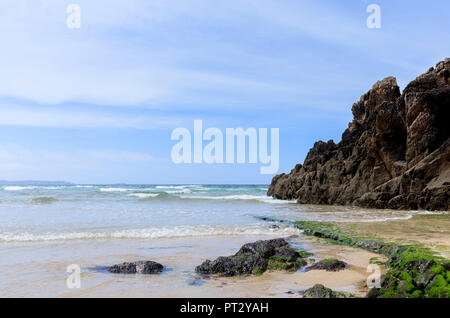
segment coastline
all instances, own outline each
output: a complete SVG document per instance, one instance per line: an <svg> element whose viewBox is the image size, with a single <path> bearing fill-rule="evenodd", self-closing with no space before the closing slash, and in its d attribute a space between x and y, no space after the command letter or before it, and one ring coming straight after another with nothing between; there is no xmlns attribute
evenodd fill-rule
<svg viewBox="0 0 450 318"><path fill-rule="evenodd" d="M336 273L317 270L306 271L302 269L294 273L279 271L268 271L259 276L225 277L214 276L206 278L195 273L194 268L207 258L212 259L217 257L234 253L245 243L279 237L277 236L223 236L200 238L180 238L149 240L116 240L106 239L93 242L78 240L58 242L28 243L16 243L1 252L9 255L9 260L5 257L1 257L3 270L1 275L4 282L1 297L34 297L38 296L51 297L239 297L302 297L302 292L316 284L321 284L336 291L351 293L355 297L365 297L369 290L365 284L368 276L367 265L376 263L381 265L382 273L386 273L383 264L389 259L381 254L365 250L355 246L347 246L319 236L317 233L324 233L320 226L329 225L356 238L362 233L366 233L365 239L374 240L375 236L367 232L365 227L372 227L378 238L389 239L384 235L396 233L389 240L391 244L410 232L406 231L393 230L392 225L402 226L416 224L424 235L431 229L423 219L429 222L438 218L444 222L450 222L449 214L438 215L416 216L409 220L369 223L344 223L304 222L302 224L314 225L316 233L307 231L297 236L289 237L288 241L295 247L314 254L310 263L331 257L345 261L350 267ZM155 260L164 264L167 269L160 275L156 276L111 274L105 271L105 266L124 261L131 261L140 259ZM65 269L68 263L79 263L82 267L82 289L69 290L65 285L66 275ZM449 248L448 232L444 226L441 233L434 228L433 241ZM32 256L32 261L19 258ZM24 274L18 278L18 272Z"/></svg>
<svg viewBox="0 0 450 318"><path fill-rule="evenodd" d="M392 251L400 246L411 245L425 251L427 256L448 258L450 218L447 212L365 209L354 207L307 205L275 200L264 195L267 188L259 185L233 186L180 185L162 186L132 186L102 185L98 186L40 186L4 187L0 193L2 201L0 212L4 220L0 232L0 296L5 297L260 297L302 297L305 290L319 284L338 292L350 293L355 297L365 297L369 291L366 280L371 274L367 265L379 265L381 274L392 255L380 253L383 246ZM284 237L297 252L304 251L296 271L279 263L286 261L275 259L257 265L260 269L247 276L221 277L210 273L209 277L197 273L196 268L207 260L213 261L219 257L233 255L245 244ZM155 261L166 267L161 274L154 275L132 274L114 274L107 271L108 266L137 261ZM81 289L69 289L66 284L69 274L66 269L71 263L81 268ZM349 266L336 272L309 268L329 258L344 262Z"/></svg>
<svg viewBox="0 0 450 318"><path fill-rule="evenodd" d="M392 231L391 222L400 222L396 221L386 222L384 232L374 229L370 232L363 228L353 227L347 224L343 226L333 223L300 221L294 223L297 227L303 229L305 234L323 239L333 244L357 247L377 253L388 258L386 262L380 262L378 258L373 259L375 263L386 265L386 272L381 278L381 285L371 289L366 297L375 298L450 298L450 262L448 255L442 254L430 248L431 242L424 243L417 241L405 241L405 237L410 235L409 226L406 227L406 233ZM434 218L444 218L440 222L444 223L444 232L439 235L439 242L445 243L438 246L447 252L449 247L448 232L445 223L449 221L448 213L440 215L434 215ZM436 232L432 224L422 225L424 234L428 231ZM407 220L402 223L418 222L413 217L413 221ZM377 236L373 236L373 231L377 231ZM385 233L391 233L388 237Z"/></svg>
<svg viewBox="0 0 450 318"><path fill-rule="evenodd" d="M152 240L105 240L95 243L83 241L45 243L38 247L33 243L22 243L7 251L1 251L10 255L9 261L3 257L1 278L4 283L0 296L5 297L187 297L300 297L300 292L318 283L323 284L336 290L348 292L362 297L368 290L363 285L366 279L366 268L374 254L363 250L317 242L301 236L289 239L290 243L302 249L314 253L314 260L331 257L335 257L345 260L351 267L338 273L313 270L306 272L301 270L294 273L279 271L268 271L259 276L215 277L206 278L195 273L194 268L207 258L213 258L234 253L241 245L261 239L265 240L276 237L259 236L247 237L222 237ZM160 275L137 275L111 274L106 271L104 265L111 265L125 260L130 261L141 259L155 260L164 264L167 269ZM66 289L66 266L71 262L81 264L81 289ZM32 260L25 260L31 256Z"/></svg>

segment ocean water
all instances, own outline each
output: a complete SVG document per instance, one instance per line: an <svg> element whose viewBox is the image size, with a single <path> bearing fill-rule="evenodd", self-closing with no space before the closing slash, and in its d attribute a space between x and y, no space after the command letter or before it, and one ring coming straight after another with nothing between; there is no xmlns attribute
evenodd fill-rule
<svg viewBox="0 0 450 318"><path fill-rule="evenodd" d="M286 223L263 222L261 217L291 220L304 220L376 222L397 219L407 219L418 213L429 213L414 211L375 210L357 208L330 206L300 205L295 202L275 200L266 196L267 186L259 185L75 185L71 186L0 186L0 297L145 297L149 296L156 297L219 297L226 295L233 297L285 296L285 290L298 287L294 281L303 277L301 271L290 277L278 276L265 276L258 278L219 281L215 279L204 280L195 273L195 267L205 260L235 253L243 244L257 240L281 237L289 238L291 243L304 250L316 252L310 240L302 236L300 231ZM159 276L125 275L111 274L104 270L105 266L143 259L154 260L163 264L166 270ZM82 280L80 289L69 289L66 283L68 277L67 266L72 264L80 265ZM352 291L355 287L348 282L337 287Z"/></svg>
<svg viewBox="0 0 450 318"><path fill-rule="evenodd" d="M276 200L266 196L267 186L261 185L75 185L71 186L4 186L0 188L0 242L49 241L83 239L88 240L105 238L122 239L143 238L154 239L174 237L236 235L281 235L298 234L297 230L288 226L261 221L260 217L295 220L344 221L362 221L367 222L409 218L419 211L369 210L365 209L328 206L300 205L293 201Z"/></svg>

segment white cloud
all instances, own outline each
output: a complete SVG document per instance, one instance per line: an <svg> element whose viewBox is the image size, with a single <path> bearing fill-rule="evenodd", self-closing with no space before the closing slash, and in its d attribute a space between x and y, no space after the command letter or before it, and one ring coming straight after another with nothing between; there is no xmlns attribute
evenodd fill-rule
<svg viewBox="0 0 450 318"><path fill-rule="evenodd" d="M356 10L349 11L332 2L253 0L242 1L222 0L77 0L81 7L82 26L78 31L66 28L66 6L73 1L45 0L3 0L0 5L0 49L2 53L0 85L0 96L24 99L40 104L56 104L67 102L121 106L132 106L159 108L179 107L205 109L215 106L220 107L241 108L244 101L248 108L273 107L274 102L301 101L308 97L325 87L345 91L364 81L369 88L373 79L363 72L358 72L315 52L307 45L321 43L330 44L330 50L344 48L353 50L353 54L371 57L375 61L418 72L426 70L428 60L411 58L410 52L415 52L413 56L428 56L449 50L449 45L444 41L433 41L433 37L414 38L417 31L409 24L402 27L400 22L375 32L365 27L366 11L362 4L355 5Z"/></svg>
<svg viewBox="0 0 450 318"><path fill-rule="evenodd" d="M263 50L255 51L250 43L242 43L238 37L229 38L239 28L250 37L259 35L254 26L263 26L269 31L267 42L283 34L306 35L340 44L358 43L365 34L347 17L324 6L293 2L283 3L265 0L239 2L227 1L173 0L94 1L80 0L82 23L81 29L70 30L66 26L66 7L70 1L26 1L8 0L1 3L0 30L2 58L0 62L0 95L31 100L38 103L55 104L74 101L90 104L118 105L163 106L168 107L178 101L192 100L191 104L206 104L202 97L203 91L214 90L219 98L232 105L234 101L244 98L257 104L274 94L298 98L296 78L291 81L280 80L283 70L298 69L298 73L311 74L314 70L311 65L303 65L297 61L277 57L280 70L268 70L267 57L271 55ZM314 88L306 81L302 81L304 89ZM250 63L255 64L251 69L245 70ZM297 52L299 59L303 53ZM272 78L278 73L278 79Z"/></svg>
<svg viewBox="0 0 450 318"><path fill-rule="evenodd" d="M0 105L0 125L41 127L62 128L129 128L147 130L169 127L175 127L180 124L180 120L173 117L166 117L150 115L135 114L107 111L99 111L86 109L80 110L72 110L62 107L45 107L35 106L33 107L11 104L7 105Z"/></svg>
<svg viewBox="0 0 450 318"><path fill-rule="evenodd" d="M2 56L0 63L2 74L0 78L0 95L30 100L41 104L55 104L74 101L85 103L123 106L132 105L151 106L162 102L167 98L171 101L177 98L185 98L187 90L219 88L223 91L227 89L274 90L283 89L282 85L261 79L257 80L210 70L193 70L183 65L188 60L201 57L203 51L219 43L200 43L197 48L186 45L180 20L173 24L173 32L163 30L177 18L201 14L209 6L206 2L198 1L79 1L82 11L82 27L78 30L69 30L65 24L67 2L59 1L39 1L27 2L9 0L1 4L0 29ZM172 39L163 39L172 35Z"/></svg>

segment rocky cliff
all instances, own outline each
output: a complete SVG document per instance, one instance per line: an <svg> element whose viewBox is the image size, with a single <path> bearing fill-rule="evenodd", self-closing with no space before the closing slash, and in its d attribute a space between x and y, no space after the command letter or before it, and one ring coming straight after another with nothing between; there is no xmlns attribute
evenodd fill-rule
<svg viewBox="0 0 450 318"><path fill-rule="evenodd" d="M297 199L299 203L353 205L378 208L442 210L450 210L450 59L447 58L408 84L402 94L393 76L376 83L352 108L354 118L342 135L342 139L339 143L318 141L308 153L303 165L299 164L288 174L282 174L274 177L268 191L268 195L278 199Z"/></svg>

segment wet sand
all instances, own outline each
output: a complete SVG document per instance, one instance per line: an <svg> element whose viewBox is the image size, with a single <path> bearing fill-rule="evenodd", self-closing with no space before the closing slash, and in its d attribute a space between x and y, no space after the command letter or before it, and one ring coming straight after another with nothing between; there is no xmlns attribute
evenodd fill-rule
<svg viewBox="0 0 450 318"><path fill-rule="evenodd" d="M301 236L291 239L291 243L301 249L314 253L314 260L331 257L336 257L349 263L350 267L340 272L312 271L299 271L294 273L278 272L267 272L260 276L226 278L222 277L203 278L195 273L194 268L207 258L213 259L219 256L234 254L244 243L271 238L267 236L221 237L151 240L121 240L79 241L44 243L23 243L0 247L0 279L3 283L0 292L0 297L300 297L299 292L319 283L336 290L352 292L357 296L362 296L366 293L365 282L368 275L366 268L371 258L377 255L358 249L326 244ZM166 265L166 270L160 275L122 275L108 273L104 267L112 264L143 259L154 260ZM70 289L65 285L69 274L65 271L69 264L79 264L82 270L80 289Z"/></svg>
<svg viewBox="0 0 450 318"><path fill-rule="evenodd" d="M367 273L367 267L371 258L379 255L362 250L353 248L326 244L313 241L308 242L315 254L313 257L316 261L326 258L333 257L344 261L349 264L349 268L336 272L329 272L322 270L312 270L308 271L307 268L295 273L275 272L266 272L260 277L232 278L217 278L214 285L223 289L222 295L225 297L232 297L237 294L246 297L301 297L301 292L311 287L316 284L322 284L334 290L349 292L358 297L364 297L368 290L366 281L369 274L371 273Z"/></svg>
<svg viewBox="0 0 450 318"><path fill-rule="evenodd" d="M268 239L280 236L227 236L175 238L167 239L124 239L78 240L46 242L21 242L0 244L0 297L301 297L301 292L318 283L335 290L349 292L358 297L363 297L368 291L366 281L371 272L366 271L371 259L386 260L381 256L361 249L331 244L323 240L302 235L289 238L290 243L297 248L314 253L312 257L315 261L333 257L347 262L350 267L338 272L328 272L320 270L301 270L294 273L280 272L267 272L260 276L236 277L215 277L205 278L195 273L195 267L205 260L234 254L243 244L261 239ZM368 223L336 223L341 229L356 236L375 237L388 241L407 243L418 243L445 254L450 248L449 215L418 215L409 220ZM166 268L161 275L129 275L111 274L105 270L105 266L135 260L153 260L162 263ZM65 269L71 264L81 265L81 289L69 289L65 283L69 275Z"/></svg>
<svg viewBox="0 0 450 318"><path fill-rule="evenodd" d="M407 244L420 245L429 248L444 257L450 258L450 214L447 213L443 214L415 215L407 220L397 220L381 222L376 222L368 223L362 222L336 223L343 231L351 233L356 236L360 236L378 238L388 242L393 242L399 244Z"/></svg>

